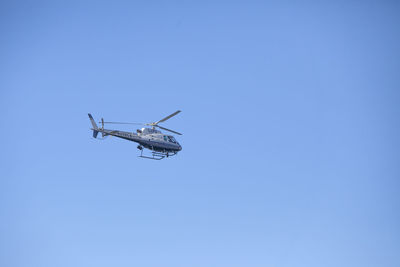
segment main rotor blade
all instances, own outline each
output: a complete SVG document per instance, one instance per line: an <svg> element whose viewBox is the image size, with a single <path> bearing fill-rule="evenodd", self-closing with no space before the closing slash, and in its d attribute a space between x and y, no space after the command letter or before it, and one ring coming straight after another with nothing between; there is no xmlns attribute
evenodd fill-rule
<svg viewBox="0 0 400 267"><path fill-rule="evenodd" d="M181 112L179 109L178 111L177 111L170 115L154 123L154 125L156 125L161 122L163 122L167 120Z"/></svg>
<svg viewBox="0 0 400 267"><path fill-rule="evenodd" d="M145 125L142 123L137 123L123 122L104 122L104 124L123 124L138 125ZM99 123L101 123L100 121Z"/></svg>
<svg viewBox="0 0 400 267"><path fill-rule="evenodd" d="M178 135L183 135L181 133L168 129L157 125L153 125L161 129L174 133Z"/></svg>

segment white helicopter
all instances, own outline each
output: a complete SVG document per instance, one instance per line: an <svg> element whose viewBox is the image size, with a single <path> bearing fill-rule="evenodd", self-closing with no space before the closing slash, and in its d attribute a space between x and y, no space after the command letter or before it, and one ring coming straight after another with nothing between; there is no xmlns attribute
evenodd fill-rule
<svg viewBox="0 0 400 267"><path fill-rule="evenodd" d="M152 128L147 128L137 129L136 133L116 130L104 129L104 124L125 124L142 125L142 123L116 122L105 122L103 118L101 118L101 127L99 129L90 112L88 115L93 127L93 137L97 138L98 133L101 133L103 138L107 136L113 136L139 143L137 147L141 152L139 157L157 160L160 160L166 157L173 156L183 149L173 136L164 134L160 131L155 129L156 127L173 133L178 135L182 135L181 133L159 126L158 124L167 120L181 112L180 109L172 114L156 122L143 124ZM152 155L151 157L143 155L144 147L152 151Z"/></svg>

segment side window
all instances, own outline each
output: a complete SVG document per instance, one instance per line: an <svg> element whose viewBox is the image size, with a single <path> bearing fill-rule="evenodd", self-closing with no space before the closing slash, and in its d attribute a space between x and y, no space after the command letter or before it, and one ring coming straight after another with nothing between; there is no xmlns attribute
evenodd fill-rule
<svg viewBox="0 0 400 267"><path fill-rule="evenodd" d="M163 137L165 142L166 140L167 142L167 136L164 135Z"/></svg>

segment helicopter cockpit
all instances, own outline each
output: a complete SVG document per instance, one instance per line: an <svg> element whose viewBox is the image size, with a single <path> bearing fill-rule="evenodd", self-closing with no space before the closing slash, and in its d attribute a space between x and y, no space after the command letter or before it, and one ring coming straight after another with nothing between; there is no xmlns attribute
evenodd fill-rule
<svg viewBox="0 0 400 267"><path fill-rule="evenodd" d="M170 142L175 144L179 144L178 143L173 136L169 136L165 135L163 136L164 140L165 141Z"/></svg>

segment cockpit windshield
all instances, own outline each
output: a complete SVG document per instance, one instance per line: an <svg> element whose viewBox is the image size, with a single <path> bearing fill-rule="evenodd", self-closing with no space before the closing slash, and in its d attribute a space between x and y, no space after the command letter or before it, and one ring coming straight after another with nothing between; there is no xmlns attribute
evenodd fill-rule
<svg viewBox="0 0 400 267"><path fill-rule="evenodd" d="M176 141L174 137L172 136L168 136L169 142L176 143Z"/></svg>
<svg viewBox="0 0 400 267"><path fill-rule="evenodd" d="M163 137L164 141L170 142L171 143L178 144L178 143L173 136L168 136L164 135Z"/></svg>

